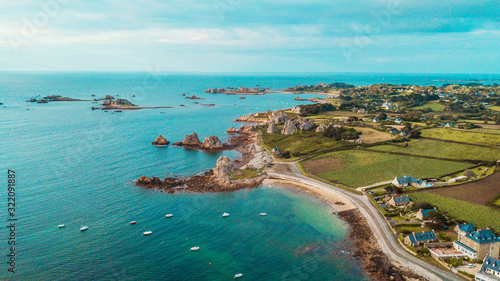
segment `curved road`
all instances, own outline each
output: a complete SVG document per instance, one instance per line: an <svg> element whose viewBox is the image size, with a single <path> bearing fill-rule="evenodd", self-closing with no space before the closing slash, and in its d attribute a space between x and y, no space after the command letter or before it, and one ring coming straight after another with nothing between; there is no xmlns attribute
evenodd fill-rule
<svg viewBox="0 0 500 281"><path fill-rule="evenodd" d="M322 182L308 177L302 174L297 167L295 162L284 162L280 164L292 164L291 167L296 176L274 173L270 173L271 176L274 175L280 178L299 181L341 194L350 201L363 213L377 238L383 250L390 258L411 269L430 280L463 281L463 279L450 272L425 262L413 256L402 249L396 237L389 228L385 220L382 216L366 197L354 194L346 191L342 189Z"/></svg>

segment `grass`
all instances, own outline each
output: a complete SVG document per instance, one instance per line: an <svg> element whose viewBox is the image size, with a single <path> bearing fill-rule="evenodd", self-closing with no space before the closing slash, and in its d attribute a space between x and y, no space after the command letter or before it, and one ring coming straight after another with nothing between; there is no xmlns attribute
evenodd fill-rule
<svg viewBox="0 0 500 281"><path fill-rule="evenodd" d="M500 106L490 106L492 107L487 107L487 109L490 109L496 111L500 111Z"/></svg>
<svg viewBox="0 0 500 281"><path fill-rule="evenodd" d="M254 178L260 175L261 173L262 172L256 169L246 169L244 170L238 170L229 175L230 178L233 179L237 179Z"/></svg>
<svg viewBox="0 0 500 281"><path fill-rule="evenodd" d="M499 198L493 203L496 205L500 207L500 198Z"/></svg>
<svg viewBox="0 0 500 281"><path fill-rule="evenodd" d="M398 176L408 175L419 178L428 178L437 177L465 169L472 166L468 164L439 160L412 157L357 150L347 150L329 153L314 157L307 161L315 160L329 157L334 159L341 158L345 168L315 175L319 177L334 182L338 182L349 187L358 187L370 185L379 182L390 180Z"/></svg>
<svg viewBox="0 0 500 281"><path fill-rule="evenodd" d="M267 148L271 149L276 147L282 152L289 151L292 157L290 160L298 159L300 157L334 150L354 144L340 141L336 141L330 138L324 136L320 133L316 133L313 131L303 132L295 133L289 136L282 135L277 133L269 134L264 132L262 135L263 143Z"/></svg>
<svg viewBox="0 0 500 281"><path fill-rule="evenodd" d="M396 226L396 230L401 233L411 233L415 232L416 233L424 231L428 231L429 230L425 227L417 226L397 225Z"/></svg>
<svg viewBox="0 0 500 281"><path fill-rule="evenodd" d="M429 108L433 111L442 111L444 110L444 106L438 103L429 102L421 106L414 107L411 109L425 109Z"/></svg>
<svg viewBox="0 0 500 281"><path fill-rule="evenodd" d="M500 130L489 129L481 128L476 128L474 129L468 130L473 132L480 133L491 134L500 135Z"/></svg>
<svg viewBox="0 0 500 281"><path fill-rule="evenodd" d="M427 139L409 143L408 147L385 145L370 147L369 149L373 150L395 152L407 154L411 155L426 156L459 160L480 160L495 161L500 159L500 149L484 147L462 144L445 142Z"/></svg>
<svg viewBox="0 0 500 281"><path fill-rule="evenodd" d="M481 133L466 131L461 131L452 129L442 128L435 128L429 129L422 130L422 137L432 138L459 142L471 144L476 144L488 146L496 146L500 145L500 135L485 134Z"/></svg>
<svg viewBox="0 0 500 281"><path fill-rule="evenodd" d="M425 192L420 193L415 193L409 194L410 198L413 202L418 202L420 201L427 202L438 207L439 210L447 212L451 217L473 223L479 228L483 228L490 227L500 232L500 220L497 219L500 217L500 210L493 208L481 205L471 203Z"/></svg>

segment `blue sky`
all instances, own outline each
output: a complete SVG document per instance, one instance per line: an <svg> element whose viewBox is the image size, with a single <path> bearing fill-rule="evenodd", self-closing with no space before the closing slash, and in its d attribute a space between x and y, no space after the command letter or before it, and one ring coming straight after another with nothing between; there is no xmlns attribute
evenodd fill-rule
<svg viewBox="0 0 500 281"><path fill-rule="evenodd" d="M311 0L307 1L285 0L204 0L162 1L158 0L130 1L19 0L0 2L0 71L34 70L63 71L145 71L152 68L165 71L228 72L386 72L422 73L500 73L500 6L497 1L359 0Z"/></svg>

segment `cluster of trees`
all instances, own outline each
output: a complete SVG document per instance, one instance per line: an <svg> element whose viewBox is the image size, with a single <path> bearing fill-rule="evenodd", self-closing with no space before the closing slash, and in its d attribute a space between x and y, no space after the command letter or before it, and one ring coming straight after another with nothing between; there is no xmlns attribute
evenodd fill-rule
<svg viewBox="0 0 500 281"><path fill-rule="evenodd" d="M308 92L325 91L323 90L330 89L345 89L354 88L355 86L350 84L342 83L332 83L330 84L310 85L301 85L293 87L286 88L286 91Z"/></svg>
<svg viewBox="0 0 500 281"><path fill-rule="evenodd" d="M322 112L329 111L335 111L337 108L333 105L329 103L323 103L321 104L317 104L301 105L297 106L300 108L300 112L299 116L304 117L309 115L313 115L318 114Z"/></svg>
<svg viewBox="0 0 500 281"><path fill-rule="evenodd" d="M352 128L347 128L343 127L339 128L330 127L322 134L326 137L328 137L334 139L337 141L339 140L343 140L358 139L361 132L359 132Z"/></svg>

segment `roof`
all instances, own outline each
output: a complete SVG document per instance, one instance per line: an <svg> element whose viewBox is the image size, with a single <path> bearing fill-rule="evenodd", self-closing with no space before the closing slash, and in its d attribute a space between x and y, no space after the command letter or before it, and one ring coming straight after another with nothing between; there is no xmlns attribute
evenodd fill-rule
<svg viewBox="0 0 500 281"><path fill-rule="evenodd" d="M493 234L489 229L485 229L483 230L474 231L466 235L466 237L480 244L492 243L496 242L500 242L500 238Z"/></svg>
<svg viewBox="0 0 500 281"><path fill-rule="evenodd" d="M396 179L398 183L399 184L403 184L416 183L420 185L424 182L423 181L412 177L409 177L405 175L404 177L397 177Z"/></svg>
<svg viewBox="0 0 500 281"><path fill-rule="evenodd" d="M414 233L410 235L409 235L411 243L418 242L428 240L432 240L437 239L436 234L432 231L428 231L430 232L424 232Z"/></svg>
<svg viewBox="0 0 500 281"><path fill-rule="evenodd" d="M403 203L410 202L410 200L408 196L404 196L400 197L393 197L394 202L397 203Z"/></svg>
<svg viewBox="0 0 500 281"><path fill-rule="evenodd" d="M487 269L494 270L492 271L500 272L500 260L492 257L490 256L488 256L484 259L483 264L481 270L481 271L485 271Z"/></svg>
<svg viewBox="0 0 500 281"><path fill-rule="evenodd" d="M474 227L473 223L466 223L462 224L458 225L458 226L460 230L468 233L471 232L475 231L475 227Z"/></svg>
<svg viewBox="0 0 500 281"><path fill-rule="evenodd" d="M466 249L472 253L477 253L477 251L473 249L468 246L457 240L455 241L453 241L453 243L458 245Z"/></svg>
<svg viewBox="0 0 500 281"><path fill-rule="evenodd" d="M429 214L429 212L436 212L436 210L434 209L425 209L421 210L421 212L423 217L427 217Z"/></svg>

